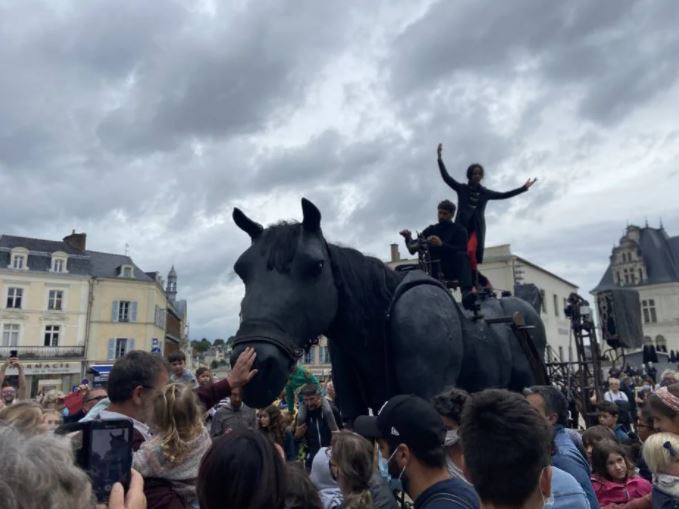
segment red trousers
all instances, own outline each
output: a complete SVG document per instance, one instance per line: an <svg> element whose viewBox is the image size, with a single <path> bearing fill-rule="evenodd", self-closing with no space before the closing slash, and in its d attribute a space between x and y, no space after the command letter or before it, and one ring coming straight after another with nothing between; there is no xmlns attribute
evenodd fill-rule
<svg viewBox="0 0 679 509"><path fill-rule="evenodd" d="M478 244L478 238L476 232L472 232L468 239L467 250L468 258L469 256L470 267L472 271L478 271L478 265L476 253Z"/></svg>

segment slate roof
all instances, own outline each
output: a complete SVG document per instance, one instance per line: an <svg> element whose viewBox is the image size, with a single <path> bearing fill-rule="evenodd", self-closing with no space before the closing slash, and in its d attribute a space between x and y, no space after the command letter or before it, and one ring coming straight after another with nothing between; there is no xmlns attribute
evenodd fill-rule
<svg viewBox="0 0 679 509"><path fill-rule="evenodd" d="M72 274L86 275L107 278L117 278L119 274L119 268L123 265L131 265L134 269L134 279L142 281L153 281L155 280L138 268L129 256L88 250L82 252L61 241L55 241L6 235L0 235L0 268L8 267L10 260L10 249L18 247L29 249L28 262L29 271L48 271L51 266L51 254L58 251L66 252L69 256L67 267L68 272Z"/></svg>
<svg viewBox="0 0 679 509"><path fill-rule="evenodd" d="M679 282L679 236L670 237L663 228L640 227L639 249L647 269L647 278L642 284L634 286L654 285L671 282ZM613 279L612 267L610 263L598 285L591 291L594 293L610 289L617 288Z"/></svg>

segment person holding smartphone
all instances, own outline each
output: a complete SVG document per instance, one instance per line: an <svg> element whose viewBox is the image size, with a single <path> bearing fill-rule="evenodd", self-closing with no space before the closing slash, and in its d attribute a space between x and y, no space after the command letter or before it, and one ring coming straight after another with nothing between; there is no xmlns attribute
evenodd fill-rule
<svg viewBox="0 0 679 509"><path fill-rule="evenodd" d="M18 400L26 399L26 379L24 369L18 359L16 350L11 350L9 359L0 365L0 387L2 387L1 394L2 402L3 406L7 406L11 405ZM11 385L5 383L6 372L7 368L16 368L18 371L18 389Z"/></svg>

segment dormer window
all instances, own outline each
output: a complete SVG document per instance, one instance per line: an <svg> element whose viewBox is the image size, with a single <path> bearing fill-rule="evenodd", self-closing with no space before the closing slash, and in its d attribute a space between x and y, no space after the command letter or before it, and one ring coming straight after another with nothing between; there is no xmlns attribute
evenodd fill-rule
<svg viewBox="0 0 679 509"><path fill-rule="evenodd" d="M134 276L134 268L130 265L122 265L120 268L119 277L126 278L133 278Z"/></svg>
<svg viewBox="0 0 679 509"><path fill-rule="evenodd" d="M67 259L68 255L63 252L56 252L52 254L51 272L60 273L67 273Z"/></svg>
<svg viewBox="0 0 679 509"><path fill-rule="evenodd" d="M8 268L16 270L28 270L28 250L24 248L14 248L11 252L10 264L9 264Z"/></svg>

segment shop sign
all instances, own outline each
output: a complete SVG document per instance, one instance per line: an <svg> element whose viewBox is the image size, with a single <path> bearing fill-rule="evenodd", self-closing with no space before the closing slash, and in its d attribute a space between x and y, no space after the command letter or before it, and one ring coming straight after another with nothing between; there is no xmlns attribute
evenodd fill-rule
<svg viewBox="0 0 679 509"><path fill-rule="evenodd" d="M40 361L38 362L20 362L24 369L24 373L27 375L63 374L73 374L81 372L81 362L48 362ZM9 367L6 373L8 375L17 375L19 371L15 368Z"/></svg>

